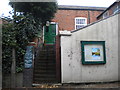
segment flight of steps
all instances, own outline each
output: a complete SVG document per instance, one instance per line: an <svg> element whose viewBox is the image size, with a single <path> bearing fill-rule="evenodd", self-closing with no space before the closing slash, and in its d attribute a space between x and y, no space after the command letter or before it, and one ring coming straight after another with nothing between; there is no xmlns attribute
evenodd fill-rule
<svg viewBox="0 0 120 90"><path fill-rule="evenodd" d="M49 46L44 46L41 48L40 49L40 50L37 56L37 59L35 59L33 78L33 83L41 84L42 83L56 83L56 59L55 50L55 46L53 45Z"/></svg>

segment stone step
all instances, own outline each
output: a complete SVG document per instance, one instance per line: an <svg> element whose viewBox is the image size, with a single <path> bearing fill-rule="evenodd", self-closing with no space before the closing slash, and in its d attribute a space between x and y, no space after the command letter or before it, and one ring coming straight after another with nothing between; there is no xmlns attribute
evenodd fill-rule
<svg viewBox="0 0 120 90"><path fill-rule="evenodd" d="M37 66L41 66L39 67L43 66L47 66L46 65L49 67L50 66L55 66L55 62L49 62L43 63L40 62L35 64Z"/></svg>
<svg viewBox="0 0 120 90"><path fill-rule="evenodd" d="M54 48L44 48L40 49L40 51L54 51L56 49Z"/></svg>
<svg viewBox="0 0 120 90"><path fill-rule="evenodd" d="M45 69L50 70L55 70L57 68L53 67L48 67L50 68L46 67L35 67L34 70L47 70Z"/></svg>
<svg viewBox="0 0 120 90"><path fill-rule="evenodd" d="M35 66L35 68L34 66L35 70L46 70L48 69L49 70L55 70L53 69L57 66L56 65L52 66L53 65L43 65L39 66Z"/></svg>
<svg viewBox="0 0 120 90"><path fill-rule="evenodd" d="M36 62L43 61L55 61L55 57L42 57L37 60L35 60Z"/></svg>
<svg viewBox="0 0 120 90"><path fill-rule="evenodd" d="M52 74L56 74L56 71L54 70L35 70L34 73L37 74L45 74L43 73Z"/></svg>
<svg viewBox="0 0 120 90"><path fill-rule="evenodd" d="M40 67L44 65L44 66L49 65L47 66L52 66L53 65L54 67L55 63L56 62L52 61L50 62L37 62L34 67L39 66L40 66Z"/></svg>
<svg viewBox="0 0 120 90"><path fill-rule="evenodd" d="M53 50L43 50L38 52L40 53L38 54L46 54L46 53L50 54L54 54L57 53Z"/></svg>
<svg viewBox="0 0 120 90"><path fill-rule="evenodd" d="M42 74L46 73L50 73L48 74L53 73L55 74L56 70L57 69L36 69L35 71L34 69L34 74L39 74L43 73Z"/></svg>
<svg viewBox="0 0 120 90"><path fill-rule="evenodd" d="M51 59L55 59L55 55L46 55L44 56L40 55L39 57L38 55L38 60L40 60L45 59L43 60Z"/></svg>
<svg viewBox="0 0 120 90"><path fill-rule="evenodd" d="M55 76L51 77L53 76L49 77L47 77L43 76L45 77L40 76L42 77L37 76L39 77L36 76L33 78L34 82L41 83L51 83L56 82L56 77Z"/></svg>
<svg viewBox="0 0 120 90"><path fill-rule="evenodd" d="M37 77L33 79L35 80L34 81L44 82L45 81L56 81L56 80L55 76L54 78L44 78Z"/></svg>
<svg viewBox="0 0 120 90"><path fill-rule="evenodd" d="M41 53L40 51L38 55L55 55L55 52L53 51L41 51Z"/></svg>
<svg viewBox="0 0 120 90"><path fill-rule="evenodd" d="M55 59L53 60L54 59L50 60L52 59L45 60L47 59L43 59L41 60L37 60L37 63L55 63L56 62Z"/></svg>
<svg viewBox="0 0 120 90"><path fill-rule="evenodd" d="M42 55L44 54L40 54L39 53L38 58L45 57L55 57L57 55L53 54L46 54Z"/></svg>
<svg viewBox="0 0 120 90"><path fill-rule="evenodd" d="M37 73L37 71L43 71L41 70L50 71L55 71L57 70L53 67L46 68L42 67L38 68L36 68L34 69L34 73Z"/></svg>
<svg viewBox="0 0 120 90"><path fill-rule="evenodd" d="M42 84L49 83L57 83L56 77L55 79L50 78L52 79L45 79L47 80L43 79L40 80L36 79L32 82L34 83L40 84L44 83Z"/></svg>
<svg viewBox="0 0 120 90"><path fill-rule="evenodd" d="M35 78L55 78L57 76L54 74L48 74L44 73L42 74L34 74Z"/></svg>
<svg viewBox="0 0 120 90"><path fill-rule="evenodd" d="M47 46L43 46L42 49L54 49L55 47L55 45L51 45Z"/></svg>
<svg viewBox="0 0 120 90"><path fill-rule="evenodd" d="M51 82L55 82L56 80L56 60L55 47L53 46L45 46L41 49L40 49L39 53L37 55L37 59L35 61L34 67L33 82L42 83L48 82L46 83Z"/></svg>

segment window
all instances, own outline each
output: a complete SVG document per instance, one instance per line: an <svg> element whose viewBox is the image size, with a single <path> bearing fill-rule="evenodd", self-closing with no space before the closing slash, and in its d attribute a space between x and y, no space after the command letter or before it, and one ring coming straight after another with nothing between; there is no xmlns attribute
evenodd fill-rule
<svg viewBox="0 0 120 90"><path fill-rule="evenodd" d="M120 12L120 5L116 7L113 9L113 14L115 14L119 12Z"/></svg>
<svg viewBox="0 0 120 90"><path fill-rule="evenodd" d="M81 17L76 17L75 20L75 29L79 29L87 25L87 18Z"/></svg>
<svg viewBox="0 0 120 90"><path fill-rule="evenodd" d="M109 17L109 12L107 10L103 15L103 19Z"/></svg>

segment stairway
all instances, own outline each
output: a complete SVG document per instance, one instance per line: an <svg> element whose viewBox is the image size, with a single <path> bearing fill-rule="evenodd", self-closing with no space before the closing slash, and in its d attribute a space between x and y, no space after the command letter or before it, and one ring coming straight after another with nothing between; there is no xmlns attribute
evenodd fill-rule
<svg viewBox="0 0 120 90"><path fill-rule="evenodd" d="M41 48L40 49L37 55L37 58L35 59L34 68L33 79L33 83L39 84L44 83L56 83L56 59L55 50L55 46L54 45L50 45L48 46L44 46Z"/></svg>

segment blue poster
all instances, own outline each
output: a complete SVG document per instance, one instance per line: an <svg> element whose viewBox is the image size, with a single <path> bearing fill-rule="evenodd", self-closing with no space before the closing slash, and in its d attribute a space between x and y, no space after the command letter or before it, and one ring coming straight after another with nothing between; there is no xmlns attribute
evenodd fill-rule
<svg viewBox="0 0 120 90"><path fill-rule="evenodd" d="M27 47L24 59L25 68L32 68L33 56L33 46L27 46Z"/></svg>

